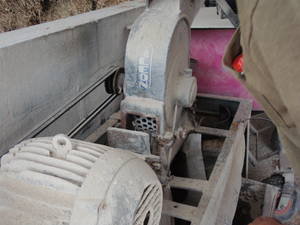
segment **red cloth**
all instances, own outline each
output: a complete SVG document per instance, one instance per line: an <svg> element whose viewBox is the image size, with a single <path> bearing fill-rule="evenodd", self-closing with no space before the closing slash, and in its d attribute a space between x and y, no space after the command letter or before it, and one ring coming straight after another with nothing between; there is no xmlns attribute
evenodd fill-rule
<svg viewBox="0 0 300 225"><path fill-rule="evenodd" d="M243 54L241 54L235 58L232 64L232 68L238 72L240 73L243 72L244 62L243 58Z"/></svg>

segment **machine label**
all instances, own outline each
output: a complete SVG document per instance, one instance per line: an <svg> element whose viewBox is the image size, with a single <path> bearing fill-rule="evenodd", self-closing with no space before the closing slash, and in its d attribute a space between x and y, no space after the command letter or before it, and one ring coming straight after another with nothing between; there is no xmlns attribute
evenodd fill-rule
<svg viewBox="0 0 300 225"><path fill-rule="evenodd" d="M150 88L151 84L151 73L152 55L152 51L148 50L146 50L143 56L139 58L138 65L138 87L145 89Z"/></svg>

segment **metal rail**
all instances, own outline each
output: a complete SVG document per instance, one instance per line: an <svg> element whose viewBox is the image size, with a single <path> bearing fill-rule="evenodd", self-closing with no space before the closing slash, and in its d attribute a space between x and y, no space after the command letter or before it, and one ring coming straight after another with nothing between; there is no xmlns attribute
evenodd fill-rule
<svg viewBox="0 0 300 225"><path fill-rule="evenodd" d="M195 191L202 193L201 199L196 207L168 200L164 200L163 214L191 222L191 225L227 225L231 224L237 204L242 179L241 175L244 162L245 150L245 142L244 135L248 119L250 117L252 105L249 101L235 98L214 96L212 95L200 95L205 97L221 99L228 101L238 102L239 105L229 130L224 130L220 133L220 129L210 128L203 128L196 130L205 133L220 135L226 137L221 151L218 157L213 170L208 180L203 180L175 177L169 181L169 186L176 188Z"/></svg>

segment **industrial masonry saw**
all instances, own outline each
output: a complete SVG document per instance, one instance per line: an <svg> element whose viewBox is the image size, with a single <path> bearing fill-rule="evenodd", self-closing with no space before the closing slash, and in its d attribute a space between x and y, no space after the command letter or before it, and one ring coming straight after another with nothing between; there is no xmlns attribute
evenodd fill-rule
<svg viewBox="0 0 300 225"><path fill-rule="evenodd" d="M189 51L191 34L190 27L194 17L203 3L199 0L148 0L144 11L131 26L126 49L124 69L118 70L110 79L106 87L112 92L124 95L117 118L113 118L110 127L104 128L101 145L74 139L62 134L51 137L42 137L25 140L9 150L1 159L0 184L0 205L1 225L124 225L174 225L187 224L198 225L231 224L237 203L241 184L245 145L244 134L247 120L251 113L251 103L246 100L209 95L197 94L197 80L192 74ZM211 151L206 143L217 143L219 149Z"/></svg>

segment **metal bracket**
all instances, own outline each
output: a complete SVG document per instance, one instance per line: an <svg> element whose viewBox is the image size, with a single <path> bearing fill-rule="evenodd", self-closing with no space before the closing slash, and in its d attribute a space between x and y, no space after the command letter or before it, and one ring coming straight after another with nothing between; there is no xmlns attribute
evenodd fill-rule
<svg viewBox="0 0 300 225"><path fill-rule="evenodd" d="M237 14L235 13L226 0L217 0L217 9L221 9L221 13L224 13L227 18L228 18L235 28L239 26L239 19Z"/></svg>

